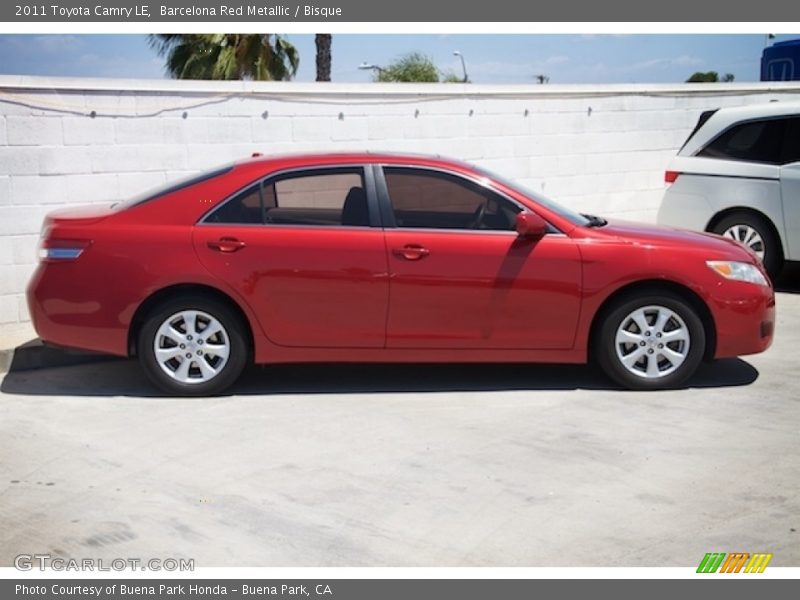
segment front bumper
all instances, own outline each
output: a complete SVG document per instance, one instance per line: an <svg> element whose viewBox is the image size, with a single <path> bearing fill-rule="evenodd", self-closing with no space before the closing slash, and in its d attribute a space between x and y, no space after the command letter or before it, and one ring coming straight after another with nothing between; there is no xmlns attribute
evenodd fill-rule
<svg viewBox="0 0 800 600"><path fill-rule="evenodd" d="M715 358L726 358L763 352L772 344L774 333L776 312L774 291L771 287L761 286L739 282L723 282L713 296L710 306L715 323L716 333L716 341Z"/></svg>

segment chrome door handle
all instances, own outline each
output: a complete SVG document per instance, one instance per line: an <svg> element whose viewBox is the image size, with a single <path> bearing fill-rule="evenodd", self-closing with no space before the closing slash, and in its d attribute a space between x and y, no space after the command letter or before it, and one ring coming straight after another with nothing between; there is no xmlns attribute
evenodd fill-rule
<svg viewBox="0 0 800 600"><path fill-rule="evenodd" d="M406 260L419 260L429 255L430 254L430 250L422 246L413 244L409 244L401 248L397 248L393 249L393 254Z"/></svg>
<svg viewBox="0 0 800 600"><path fill-rule="evenodd" d="M212 240L207 242L208 248L225 253L230 253L235 252L245 247L246 243L234 237L223 237L216 241Z"/></svg>

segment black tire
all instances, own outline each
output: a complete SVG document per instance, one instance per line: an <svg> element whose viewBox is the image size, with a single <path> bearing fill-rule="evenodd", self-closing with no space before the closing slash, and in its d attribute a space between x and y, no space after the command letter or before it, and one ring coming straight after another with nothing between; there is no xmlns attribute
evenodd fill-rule
<svg viewBox="0 0 800 600"><path fill-rule="evenodd" d="M763 241L764 256L762 261L767 272L773 280L778 276L783 266L783 255L780 242L767 220L759 215L751 212L742 211L727 215L711 228L712 232L722 235L731 228L740 225L752 228L757 232Z"/></svg>
<svg viewBox="0 0 800 600"><path fill-rule="evenodd" d="M680 386L695 373L705 353L706 337L703 324L695 309L679 295L668 291L651 291L632 294L619 298L601 315L593 342L593 353L598 366L615 382L628 389L641 390L668 389ZM616 336L619 331L633 312L646 307L662 307L678 316L688 332L688 351L684 352L683 363L669 371L673 366L658 347L662 336L655 338L655 320L660 313L653 311L644 315L653 318L653 327L641 333L651 335L642 347L642 352L653 351L632 366L638 373L633 373L623 363L617 350ZM653 378L646 377L646 369L652 359L656 359L656 369L663 369L664 374ZM664 329L668 335L667 327L682 329L678 320L670 319ZM637 344L632 343L620 348L620 353L638 350ZM678 342L667 342L667 350L686 348Z"/></svg>
<svg viewBox="0 0 800 600"><path fill-rule="evenodd" d="M149 313L139 332L137 343L137 352L140 363L147 377L159 388L170 395L187 396L202 396L219 394L232 385L238 378L249 360L248 347L246 340L246 325L238 314L225 303L211 297L199 295L180 295L168 299L154 307ZM156 358L155 344L159 329L168 318L183 311L197 311L214 318L221 324L223 329L221 334L227 341L229 352L226 360L215 375L206 381L184 383L170 376L159 363ZM210 349L210 341L205 341L206 358L199 356L193 356L194 361L201 360L214 361L219 360ZM192 350L202 355L204 347L195 345ZM201 371L193 365L199 365L195 362L188 367L196 374ZM194 342L204 343L202 337Z"/></svg>

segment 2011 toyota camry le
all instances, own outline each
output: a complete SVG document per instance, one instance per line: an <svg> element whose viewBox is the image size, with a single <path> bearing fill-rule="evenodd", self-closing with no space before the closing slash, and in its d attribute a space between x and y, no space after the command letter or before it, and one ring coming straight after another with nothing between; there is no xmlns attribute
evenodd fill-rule
<svg viewBox="0 0 800 600"><path fill-rule="evenodd" d="M477 166L437 157L357 153L253 158L220 168L122 203L57 211L47 216L42 231L39 265L28 288L28 303L37 332L45 342L138 358L147 376L166 393L186 395L216 394L231 386L248 363L329 362L433 362L596 363L617 383L632 389L658 389L683 385L703 360L762 352L772 343L775 314L774 290L757 256L743 245L716 235L605 219L573 212Z"/></svg>

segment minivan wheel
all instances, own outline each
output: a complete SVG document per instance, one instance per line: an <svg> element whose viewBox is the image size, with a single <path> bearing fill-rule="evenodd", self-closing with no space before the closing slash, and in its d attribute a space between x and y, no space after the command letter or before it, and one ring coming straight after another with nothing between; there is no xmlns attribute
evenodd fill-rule
<svg viewBox="0 0 800 600"><path fill-rule="evenodd" d="M774 234L772 229L764 218L752 213L740 212L726 216L713 226L713 232L734 240L749 248L758 255L770 277L774 279L779 273L782 267L783 260L779 241Z"/></svg>
<svg viewBox="0 0 800 600"><path fill-rule="evenodd" d="M606 374L613 380L626 388L645 390L672 388L681 385L694 374L702 359L705 349L705 333L703 325L695 310L681 297L670 292L655 294L644 294L622 298L611 307L602 320L594 346L595 359Z"/></svg>
<svg viewBox="0 0 800 600"><path fill-rule="evenodd" d="M172 395L211 395L219 393L227 388L239 377L247 362L247 349L241 320L236 313L223 303L210 298L182 296L170 299L156 307L149 315L140 330L137 347L140 363L149 379L162 390Z"/></svg>

